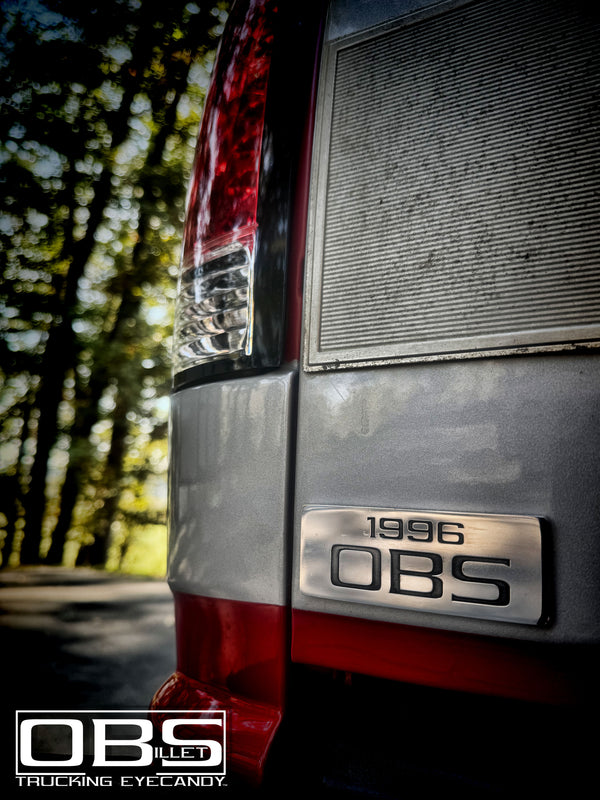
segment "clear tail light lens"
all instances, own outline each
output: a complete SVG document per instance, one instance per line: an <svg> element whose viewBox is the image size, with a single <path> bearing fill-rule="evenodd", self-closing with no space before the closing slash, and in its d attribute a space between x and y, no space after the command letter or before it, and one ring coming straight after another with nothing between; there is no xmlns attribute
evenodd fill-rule
<svg viewBox="0 0 600 800"><path fill-rule="evenodd" d="M277 8L274 0L246 0L235 4L223 35L213 73L202 120L187 205L174 334L174 373L220 359L234 359L252 354L254 306L253 302L254 268L258 226L257 209L261 155L267 88L273 38L272 24Z"/></svg>
<svg viewBox="0 0 600 800"><path fill-rule="evenodd" d="M175 370L185 369L211 359L242 353L250 354L252 339L251 331L252 311L252 249L240 241L207 253L200 262L183 270L179 282L175 331L176 351Z"/></svg>

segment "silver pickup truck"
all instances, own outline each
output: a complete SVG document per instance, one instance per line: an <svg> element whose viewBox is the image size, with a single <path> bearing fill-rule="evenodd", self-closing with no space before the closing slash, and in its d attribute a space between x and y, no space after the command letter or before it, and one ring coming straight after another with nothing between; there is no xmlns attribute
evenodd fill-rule
<svg viewBox="0 0 600 800"><path fill-rule="evenodd" d="M336 0L300 3L281 0L239 0L231 11L212 76L188 198L175 325L171 436L169 582L175 597L178 669L155 694L153 709L219 709L227 711L229 772L250 784L399 798L452 788L486 797L527 789L573 787L594 768L590 720L597 726L600 625L600 314L598 140L599 8L579 0Z"/></svg>

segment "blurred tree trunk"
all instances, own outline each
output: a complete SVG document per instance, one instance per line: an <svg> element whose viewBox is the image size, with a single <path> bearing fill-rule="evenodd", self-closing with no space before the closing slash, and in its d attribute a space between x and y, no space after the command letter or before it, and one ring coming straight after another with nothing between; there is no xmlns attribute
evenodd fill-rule
<svg viewBox="0 0 600 800"><path fill-rule="evenodd" d="M106 562L110 541L110 533L111 527L119 501L120 485L123 469L123 460L126 448L127 424L126 416L129 404L125 396L120 391L117 396L113 417L113 426L111 440L111 445L104 471L104 503L98 510L95 521L93 542L82 547L79 552L77 563L89 566L103 566Z"/></svg>
<svg viewBox="0 0 600 800"><path fill-rule="evenodd" d="M31 413L32 409L31 398L27 396L20 409L19 415L22 421L19 449L15 470L12 474L2 476L0 483L0 494L7 499L5 509L6 523L5 527L6 533L2 546L2 566L7 566L14 547L17 530L17 524L23 512L24 502L23 477L21 473L21 467L28 437Z"/></svg>

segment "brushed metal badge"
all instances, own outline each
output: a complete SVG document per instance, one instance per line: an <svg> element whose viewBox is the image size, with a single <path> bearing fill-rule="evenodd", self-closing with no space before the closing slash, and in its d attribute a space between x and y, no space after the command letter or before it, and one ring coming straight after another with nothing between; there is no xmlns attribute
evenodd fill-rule
<svg viewBox="0 0 600 800"><path fill-rule="evenodd" d="M539 624L542 614L542 541L540 520L536 517L504 515L314 505L303 508L301 531L300 590L307 595L350 602L533 625Z"/></svg>

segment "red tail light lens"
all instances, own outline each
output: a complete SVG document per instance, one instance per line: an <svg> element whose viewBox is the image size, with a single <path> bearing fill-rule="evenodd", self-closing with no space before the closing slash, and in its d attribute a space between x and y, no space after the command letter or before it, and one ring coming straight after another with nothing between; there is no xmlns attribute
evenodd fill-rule
<svg viewBox="0 0 600 800"><path fill-rule="evenodd" d="M235 5L222 39L204 111L188 199L176 315L174 342L174 368L176 373L218 359L234 359L253 352L253 314L254 259L256 247L258 189L267 88L273 40L272 26L277 7L273 0L246 0Z"/></svg>

